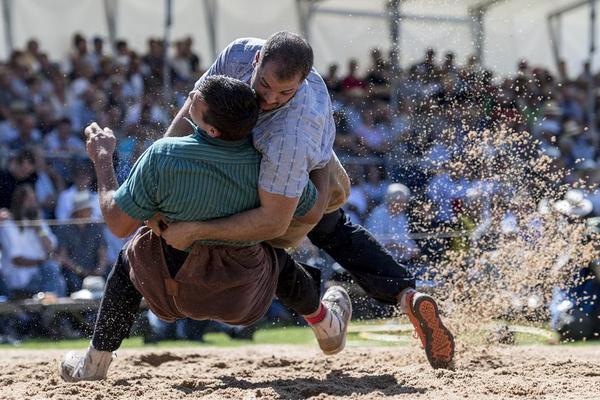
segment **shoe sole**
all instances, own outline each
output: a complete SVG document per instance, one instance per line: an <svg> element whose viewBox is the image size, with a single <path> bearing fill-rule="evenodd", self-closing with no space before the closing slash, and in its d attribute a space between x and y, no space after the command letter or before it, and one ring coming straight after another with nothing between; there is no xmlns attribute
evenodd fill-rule
<svg viewBox="0 0 600 400"><path fill-rule="evenodd" d="M352 305L351 300L348 294L344 290L344 296L347 300L349 305L349 309L348 318L344 321L343 340L341 344L336 348L332 350L322 350L325 355L334 355L340 353L345 347L346 342L348 325L352 315Z"/></svg>
<svg viewBox="0 0 600 400"><path fill-rule="evenodd" d="M422 296L416 300L413 307L414 313L426 338L425 343L425 351L430 365L435 369L441 368L448 369L454 369L454 358L455 344L453 335L445 326L442 322L436 302L430 296ZM437 347L445 347L446 354L434 354L433 349L433 344L435 339L440 340L440 339L449 342L442 346Z"/></svg>

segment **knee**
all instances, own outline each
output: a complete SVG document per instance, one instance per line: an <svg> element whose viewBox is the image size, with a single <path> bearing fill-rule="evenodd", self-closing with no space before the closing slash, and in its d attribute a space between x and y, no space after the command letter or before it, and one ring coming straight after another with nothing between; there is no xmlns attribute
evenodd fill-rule
<svg viewBox="0 0 600 400"><path fill-rule="evenodd" d="M343 210L339 209L329 214L324 214L319 222L313 229L309 234L309 237L312 241L312 237L319 236L324 236L329 235L335 232L337 225L344 219L344 215Z"/></svg>

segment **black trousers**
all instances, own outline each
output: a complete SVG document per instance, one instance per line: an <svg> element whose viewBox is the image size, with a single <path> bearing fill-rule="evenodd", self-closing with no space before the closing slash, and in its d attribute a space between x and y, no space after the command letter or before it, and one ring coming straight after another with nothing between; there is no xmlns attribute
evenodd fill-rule
<svg viewBox="0 0 600 400"><path fill-rule="evenodd" d="M95 349L102 351L114 351L118 349L124 339L128 337L132 326L138 314L142 296L134 286L129 277L129 271L130 267L124 251L122 250L108 277L96 322L92 339L92 344ZM275 248L279 269L278 283L276 293L281 302L301 315L313 314L318 309L320 302L320 275L318 270L297 263L283 250ZM175 276L185 260L187 253L176 250L166 245L163 240L163 247L171 275Z"/></svg>
<svg viewBox="0 0 600 400"><path fill-rule="evenodd" d="M307 235L314 245L326 252L347 271L365 291L369 296L384 303L396 305L398 301L397 296L404 288L415 288L415 278L404 266L396 261L391 255L366 229L359 225L353 224L341 208L340 209L332 213L324 215L318 225Z"/></svg>

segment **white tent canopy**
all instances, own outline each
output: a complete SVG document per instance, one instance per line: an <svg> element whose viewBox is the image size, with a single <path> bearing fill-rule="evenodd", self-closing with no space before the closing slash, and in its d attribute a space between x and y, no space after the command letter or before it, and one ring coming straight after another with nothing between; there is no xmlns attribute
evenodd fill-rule
<svg viewBox="0 0 600 400"><path fill-rule="evenodd" d="M365 62L370 49L376 46L388 51L391 46L387 1L381 0L171 0L173 21L169 36L174 40L187 36L193 37L195 49L202 57L204 66L210 65L213 55L235 38L249 36L263 37L282 29L306 33L314 47L317 67L323 71L330 62L341 63L344 71L347 59L354 57ZM502 74L512 73L519 59L526 58L533 64L556 69L548 22L548 15L570 4L586 2L571 0L400 0L399 48L401 65L405 66L421 58L427 46L435 48L440 55L447 51L455 52L460 63L477 51L478 28L476 15L482 15L483 29L483 64ZM89 37L98 35L108 39L110 31L105 6L115 5L114 31L116 39L125 38L136 51L145 52L147 39L165 35L166 0L0 0L4 7L0 7L0 58L6 59L10 53L11 37L13 48L22 48L31 37L39 40L42 50L48 52L53 59L63 59L70 50L72 33L80 32ZM572 75L577 74L588 57L590 35L589 6L584 5L562 15L558 43ZM483 14L473 13L474 8L487 5ZM600 65L600 59L594 59L593 66ZM4 9L10 10L5 20Z"/></svg>

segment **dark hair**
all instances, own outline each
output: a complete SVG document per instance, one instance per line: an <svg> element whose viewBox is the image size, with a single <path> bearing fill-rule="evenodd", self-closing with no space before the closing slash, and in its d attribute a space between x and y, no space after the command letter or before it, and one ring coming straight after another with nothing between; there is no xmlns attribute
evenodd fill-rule
<svg viewBox="0 0 600 400"><path fill-rule="evenodd" d="M206 123L215 127L221 134L221 139L226 140L239 140L248 136L258 120L259 107L256 94L250 86L236 79L219 75L210 76L200 82L196 90L200 99L207 103L208 107L207 111L204 113L203 118Z"/></svg>
<svg viewBox="0 0 600 400"><path fill-rule="evenodd" d="M25 197L30 193L35 193L33 186L29 184L21 184L17 186L12 194L11 201L11 205L10 209L12 214L15 221L19 221L23 220L25 216L23 206L25 201Z"/></svg>
<svg viewBox="0 0 600 400"><path fill-rule="evenodd" d="M15 160L18 164L22 164L23 162L28 161L34 165L36 161L36 157L33 150L31 148L27 147L23 147L23 148L19 150L17 154L15 156Z"/></svg>
<svg viewBox="0 0 600 400"><path fill-rule="evenodd" d="M276 73L279 80L290 80L300 75L302 81L308 76L313 65L314 57L312 49L310 45L305 39L298 35L287 31L281 31L274 34L268 38L260 53L260 63L271 62L275 62L277 66Z"/></svg>

